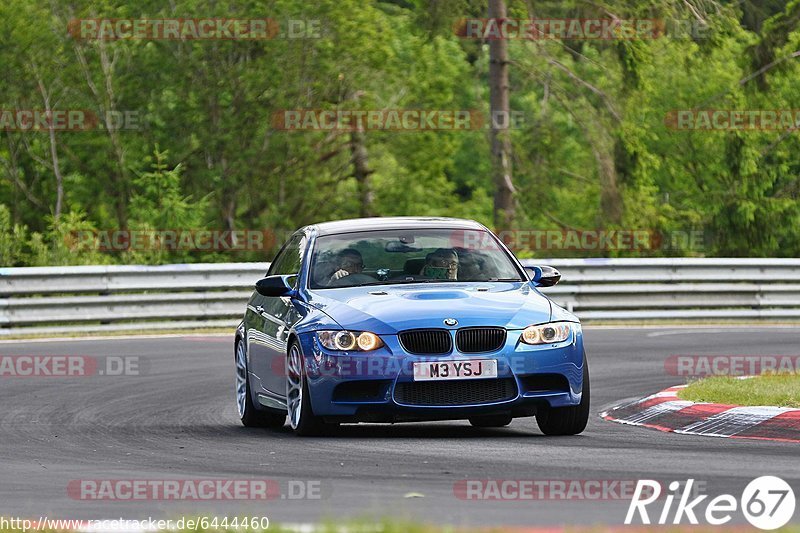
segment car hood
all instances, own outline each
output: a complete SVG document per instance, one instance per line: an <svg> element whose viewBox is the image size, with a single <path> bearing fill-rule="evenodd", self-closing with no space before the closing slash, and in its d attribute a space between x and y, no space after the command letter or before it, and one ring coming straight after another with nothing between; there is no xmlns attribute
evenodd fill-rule
<svg viewBox="0 0 800 533"><path fill-rule="evenodd" d="M551 316L551 302L528 283L522 282L483 283L412 284L328 289L309 292L309 303L324 312L344 328L356 330L372 331L377 334L395 334L399 331L416 328L457 328L473 326L500 326L509 329L522 329L532 324L548 322ZM457 319L458 325L446 326L442 321L447 318Z"/></svg>

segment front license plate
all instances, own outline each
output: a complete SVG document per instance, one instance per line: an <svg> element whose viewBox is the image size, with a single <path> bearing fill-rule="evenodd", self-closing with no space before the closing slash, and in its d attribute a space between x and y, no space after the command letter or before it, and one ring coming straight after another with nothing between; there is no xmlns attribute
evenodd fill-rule
<svg viewBox="0 0 800 533"><path fill-rule="evenodd" d="M414 363L414 381L448 380L492 378L497 378L497 360L491 359L481 359L479 360L462 360L438 362L422 362Z"/></svg>

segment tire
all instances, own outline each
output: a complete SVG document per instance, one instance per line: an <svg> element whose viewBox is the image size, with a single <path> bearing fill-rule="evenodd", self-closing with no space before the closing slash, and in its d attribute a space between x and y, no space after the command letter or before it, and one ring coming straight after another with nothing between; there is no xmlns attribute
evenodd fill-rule
<svg viewBox="0 0 800 533"><path fill-rule="evenodd" d="M299 436L316 436L323 435L330 426L324 423L321 417L314 415L311 404L304 360L299 343L294 339L290 344L287 351L287 385L286 395L288 416L290 425L295 434Z"/></svg>
<svg viewBox="0 0 800 533"><path fill-rule="evenodd" d="M248 377L247 364L246 349L244 341L240 340L236 345L236 383L237 407L242 424L246 427L258 427L281 428L285 423L286 419L286 415L276 411L272 411L258 410L253 403Z"/></svg>
<svg viewBox="0 0 800 533"><path fill-rule="evenodd" d="M590 384L588 366L588 362L584 353L584 361L582 395L581 402L575 406L556 408L551 408L540 412L536 415L537 423L541 431L546 435L574 435L579 434L584 431L588 422L590 407Z"/></svg>
<svg viewBox="0 0 800 533"><path fill-rule="evenodd" d="M512 422L512 417L509 415L491 415L489 416L481 416L469 418L469 422L473 427L482 428L496 428L508 426Z"/></svg>

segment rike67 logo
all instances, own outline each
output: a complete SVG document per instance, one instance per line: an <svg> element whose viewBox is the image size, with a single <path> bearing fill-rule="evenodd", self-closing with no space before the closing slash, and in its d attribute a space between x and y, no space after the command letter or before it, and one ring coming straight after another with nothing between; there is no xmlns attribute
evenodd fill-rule
<svg viewBox="0 0 800 533"><path fill-rule="evenodd" d="M684 519L693 525L699 524L698 517L704 518L706 523L713 525L722 525L731 521L739 509L750 524L762 530L772 530L780 528L789 522L794 514L796 503L795 495L790 485L781 478L773 476L763 476L753 480L747 485L739 499L729 494L720 495L706 502L707 495L701 495L691 499L694 479L689 479L684 483L674 481L668 485L669 491L663 499L663 506L658 514L657 505L649 506L662 498L662 488L659 482L651 480L639 480L624 522L627 526L635 522L637 514L642 524L651 525L650 511L657 512L651 518L659 525L671 524L676 525L681 524ZM705 502L705 512L701 510Z"/></svg>

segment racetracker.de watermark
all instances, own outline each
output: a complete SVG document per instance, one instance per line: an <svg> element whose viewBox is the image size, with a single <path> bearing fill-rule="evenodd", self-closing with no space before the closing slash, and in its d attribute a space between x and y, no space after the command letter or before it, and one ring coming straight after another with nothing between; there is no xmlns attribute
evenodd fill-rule
<svg viewBox="0 0 800 533"><path fill-rule="evenodd" d="M800 355L670 355L663 364L667 375L686 377L728 376L756 376L766 373L800 373Z"/></svg>
<svg viewBox="0 0 800 533"><path fill-rule="evenodd" d="M90 110L78 109L0 109L0 131L31 132L52 131L84 131L102 129L113 131L118 130L138 130L142 128L142 117L139 111L133 110L112 110L100 115Z"/></svg>
<svg viewBox="0 0 800 533"><path fill-rule="evenodd" d="M320 500L329 496L331 491L321 480L232 479L77 479L68 481L67 496L73 500L88 501L198 501L231 500Z"/></svg>
<svg viewBox="0 0 800 533"><path fill-rule="evenodd" d="M0 359L0 378L68 378L98 376L139 376L149 373L149 360L138 356L106 356L102 357L82 355L2 355Z"/></svg>
<svg viewBox="0 0 800 533"><path fill-rule="evenodd" d="M352 357L337 355L330 356L319 351L319 347L315 346L315 361L306 360L304 371L306 376L313 379L326 378L385 378L389 376L412 376L416 379L430 378L430 368L422 363L440 363L442 358L421 356L410 359L399 359L393 356L371 355L367 357L358 356ZM517 373L525 373L529 365L528 359L525 355L515 356L511 355L508 360L508 368ZM287 376L286 358L273 358L270 367L272 373L277 376ZM482 371L470 363L468 372L465 376L479 376ZM456 361L457 371L461 371L464 361Z"/></svg>
<svg viewBox="0 0 800 533"><path fill-rule="evenodd" d="M698 20L662 19L574 18L547 19L539 18L519 19L509 18L461 18L454 23L453 29L456 36L466 39L495 40L649 40L667 37L675 39L699 39L708 38L710 33L710 25Z"/></svg>
<svg viewBox="0 0 800 533"><path fill-rule="evenodd" d="M93 250L107 252L145 251L212 251L229 252L270 250L282 242L286 235L278 234L270 230L213 230L185 229L138 230L120 229L98 230L79 230L68 233L65 237L65 245L71 250Z"/></svg>
<svg viewBox="0 0 800 533"><path fill-rule="evenodd" d="M794 130L800 128L800 109L749 110L721 109L686 109L682 110L670 110L665 116L664 122L667 127L674 130L731 131Z"/></svg>
<svg viewBox="0 0 800 533"><path fill-rule="evenodd" d="M662 250L679 250L700 251L705 249L706 234L701 230L679 231L667 231L640 229L544 230L511 229L498 232L497 236L511 251L629 251L640 252ZM453 248L461 248L469 250L498 250L498 243L484 231L470 230L454 230L451 234L450 243Z"/></svg>
<svg viewBox="0 0 800 533"><path fill-rule="evenodd" d="M572 18L554 19L472 18L465 18L457 21L454 25L454 31L457 36L467 39L498 40L536 40L563 39L574 40L655 39L664 31L656 19L582 19Z"/></svg>
<svg viewBox="0 0 800 533"><path fill-rule="evenodd" d="M120 40L269 40L281 38L298 39L322 38L322 21L315 19L291 19L281 20L270 18L202 18L127 19L123 18L74 19L68 22L68 33L74 38L80 40L103 40L107 41Z"/></svg>
<svg viewBox="0 0 800 533"><path fill-rule="evenodd" d="M487 115L479 110L425 109L346 110L293 109L275 111L272 115L272 127L277 130L286 131L457 131L483 130L490 127L516 129L523 127L525 122L525 114L518 111L503 112L497 111Z"/></svg>
<svg viewBox="0 0 800 533"><path fill-rule="evenodd" d="M461 500L482 501L610 501L629 500L635 496L638 480L632 479L622 480L618 479L467 479L454 482L453 489L455 497ZM695 485L692 489L698 493L704 490L705 485ZM648 497L656 493L655 489L650 487Z"/></svg>

